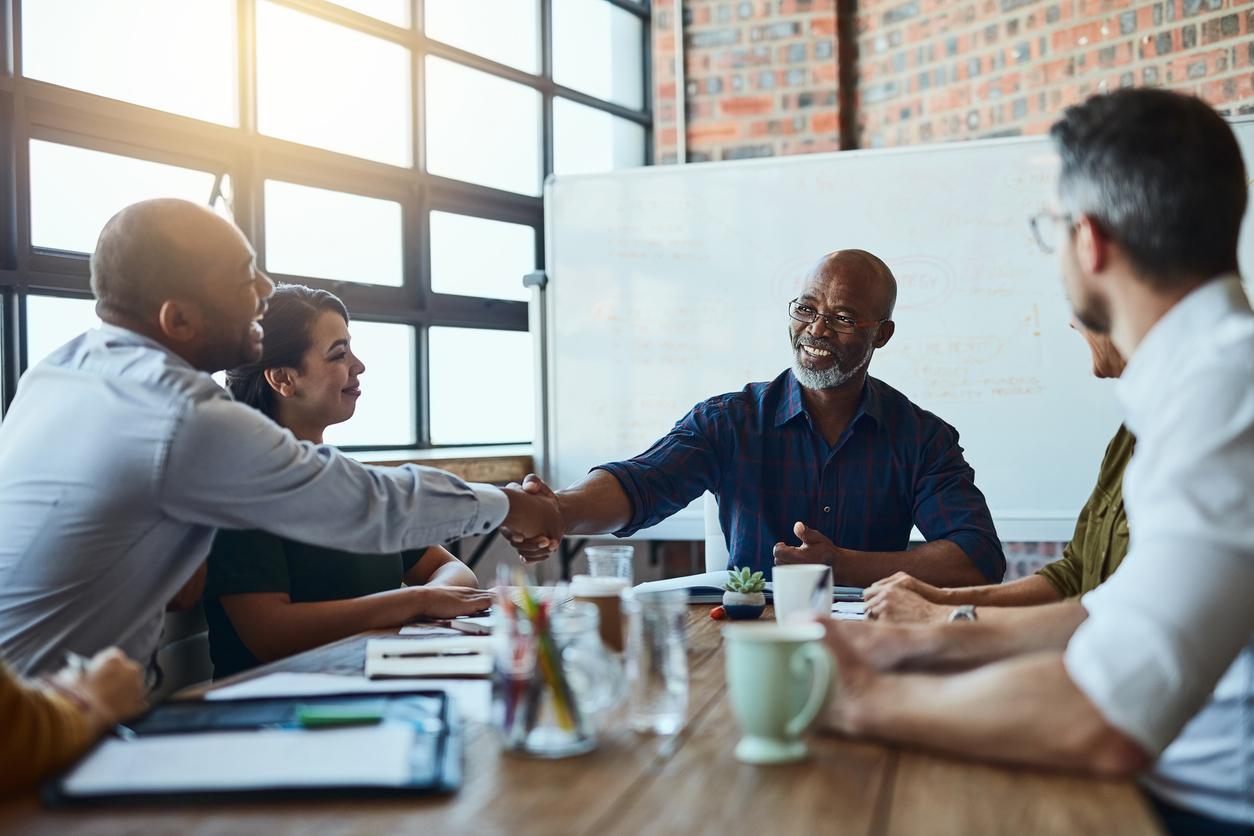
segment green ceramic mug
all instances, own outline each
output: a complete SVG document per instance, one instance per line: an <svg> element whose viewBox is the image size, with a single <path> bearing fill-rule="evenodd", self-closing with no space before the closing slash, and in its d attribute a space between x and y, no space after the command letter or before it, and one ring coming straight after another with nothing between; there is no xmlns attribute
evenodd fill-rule
<svg viewBox="0 0 1254 836"><path fill-rule="evenodd" d="M820 642L824 632L821 625L812 622L786 624L752 623L727 625L722 632L725 643L727 680L733 711L744 734L734 750L740 761L756 764L788 763L806 758L808 751L802 736L825 703L833 670L833 661Z"/></svg>

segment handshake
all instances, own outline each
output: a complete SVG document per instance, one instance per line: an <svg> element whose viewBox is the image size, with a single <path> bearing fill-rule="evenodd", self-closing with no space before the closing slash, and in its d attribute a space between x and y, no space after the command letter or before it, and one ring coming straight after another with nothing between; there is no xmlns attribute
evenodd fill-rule
<svg viewBox="0 0 1254 836"><path fill-rule="evenodd" d="M503 489L509 501L509 511L500 528L501 533L518 552L525 563L537 562L546 559L555 551L567 530L558 498L545 482L534 474L528 474L522 484L512 483Z"/></svg>

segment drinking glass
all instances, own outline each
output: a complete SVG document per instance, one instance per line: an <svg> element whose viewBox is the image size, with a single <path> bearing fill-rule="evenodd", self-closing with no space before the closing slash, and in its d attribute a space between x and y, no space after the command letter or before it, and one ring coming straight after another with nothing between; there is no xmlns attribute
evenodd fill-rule
<svg viewBox="0 0 1254 836"><path fill-rule="evenodd" d="M686 633L688 598L686 589L650 593L624 593L623 605L628 615L628 635L626 647L626 664L629 692L629 724L638 731L670 735L680 730L686 722L688 698L688 678Z"/></svg>
<svg viewBox="0 0 1254 836"><path fill-rule="evenodd" d="M631 584L633 579L634 546L594 546L585 549L589 566L589 574L594 577L615 577L624 578Z"/></svg>

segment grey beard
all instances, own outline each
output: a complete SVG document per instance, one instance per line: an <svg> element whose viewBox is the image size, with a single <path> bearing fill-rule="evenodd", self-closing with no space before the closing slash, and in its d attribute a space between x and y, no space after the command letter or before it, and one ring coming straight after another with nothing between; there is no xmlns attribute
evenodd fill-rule
<svg viewBox="0 0 1254 836"><path fill-rule="evenodd" d="M873 344L868 344L865 354L853 368L842 368L837 364L825 370L816 370L805 367L801 362L796 349L794 351L793 368L794 374L801 385L806 388L819 390L836 388L845 384L859 372L867 366L874 349Z"/></svg>

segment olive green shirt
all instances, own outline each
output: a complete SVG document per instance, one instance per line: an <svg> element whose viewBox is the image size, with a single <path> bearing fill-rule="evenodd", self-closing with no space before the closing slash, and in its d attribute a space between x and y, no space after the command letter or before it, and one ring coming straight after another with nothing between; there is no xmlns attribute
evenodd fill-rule
<svg viewBox="0 0 1254 836"><path fill-rule="evenodd" d="M1096 486L1079 515L1072 539L1064 549L1062 558L1045 566L1038 572L1065 598L1077 597L1095 589L1113 574L1127 553L1129 542L1129 531L1123 503L1122 484L1125 469L1133 454L1136 439L1122 424L1108 446L1100 468Z"/></svg>

